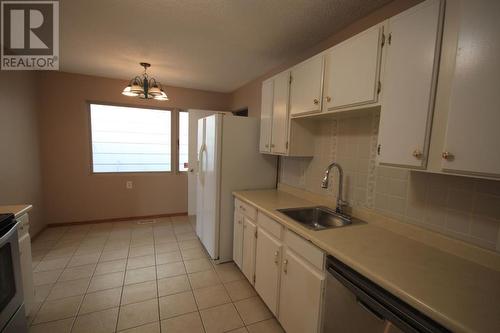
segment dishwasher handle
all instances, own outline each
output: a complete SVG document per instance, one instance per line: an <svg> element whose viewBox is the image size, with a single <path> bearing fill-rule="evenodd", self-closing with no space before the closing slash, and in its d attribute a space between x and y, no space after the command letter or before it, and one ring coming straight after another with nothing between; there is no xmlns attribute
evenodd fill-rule
<svg viewBox="0 0 500 333"><path fill-rule="evenodd" d="M359 306L364 310L372 315L372 316L381 321L385 321L385 318L379 313L375 310L371 308L371 307L358 297L356 297L356 301Z"/></svg>

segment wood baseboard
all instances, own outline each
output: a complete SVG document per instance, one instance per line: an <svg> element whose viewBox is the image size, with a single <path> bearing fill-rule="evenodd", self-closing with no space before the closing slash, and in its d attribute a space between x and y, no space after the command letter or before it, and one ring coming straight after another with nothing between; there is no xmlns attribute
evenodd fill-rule
<svg viewBox="0 0 500 333"><path fill-rule="evenodd" d="M56 223L50 223L45 226L49 228L51 227L55 227L75 225L95 224L98 223L122 222L132 221L133 220L150 219L166 217L187 216L187 212L180 212L178 213L161 214L151 215L139 216L127 217L115 218L101 219L81 221L64 222Z"/></svg>

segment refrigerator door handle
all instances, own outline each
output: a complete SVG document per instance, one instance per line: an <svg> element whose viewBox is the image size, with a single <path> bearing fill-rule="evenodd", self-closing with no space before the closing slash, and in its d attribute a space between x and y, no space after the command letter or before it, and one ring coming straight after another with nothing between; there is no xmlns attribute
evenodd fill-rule
<svg viewBox="0 0 500 333"><path fill-rule="evenodd" d="M203 185L204 181L203 166L203 152L204 152L206 148L205 144L200 145L200 149L198 155L198 169L197 167L198 174L200 181Z"/></svg>

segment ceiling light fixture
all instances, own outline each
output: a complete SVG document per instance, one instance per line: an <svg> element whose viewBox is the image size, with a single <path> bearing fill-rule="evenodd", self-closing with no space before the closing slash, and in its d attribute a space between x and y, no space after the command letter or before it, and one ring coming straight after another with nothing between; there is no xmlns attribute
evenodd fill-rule
<svg viewBox="0 0 500 333"><path fill-rule="evenodd" d="M153 99L163 101L169 100L161 85L155 78L151 77L147 74L147 69L152 65L148 63L142 62L140 64L144 69L144 74L134 77L124 89L123 88L122 94L126 96L138 97L144 99Z"/></svg>

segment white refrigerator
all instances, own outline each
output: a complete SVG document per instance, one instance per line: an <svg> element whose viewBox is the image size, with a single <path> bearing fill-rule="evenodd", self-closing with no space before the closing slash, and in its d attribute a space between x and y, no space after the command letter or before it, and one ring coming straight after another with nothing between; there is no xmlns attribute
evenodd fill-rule
<svg viewBox="0 0 500 333"><path fill-rule="evenodd" d="M222 114L215 114L198 120L198 133L197 142L198 160L196 214L196 231L197 235L212 259L218 262L224 262L232 260L234 201L232 192L238 190L276 188L277 162L276 157L259 153L259 121L254 118L226 116Z"/></svg>

